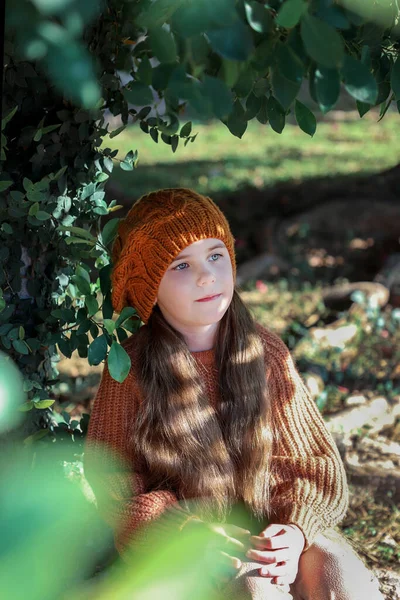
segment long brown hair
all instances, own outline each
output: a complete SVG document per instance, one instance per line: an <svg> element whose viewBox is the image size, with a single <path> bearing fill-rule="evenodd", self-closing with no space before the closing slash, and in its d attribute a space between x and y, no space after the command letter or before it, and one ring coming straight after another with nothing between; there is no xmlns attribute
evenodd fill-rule
<svg viewBox="0 0 400 600"><path fill-rule="evenodd" d="M269 513L269 480L272 433L270 409L268 398L263 345L257 330L257 324L235 288L231 303L219 324L215 347L216 366L218 370L219 394L217 410L210 405L201 374L183 336L166 321L156 304L147 325L139 330L137 343L138 377L144 401L140 403L137 417L132 425L132 443L136 454L145 460L149 489L173 489L181 499L193 501L202 515L209 518L212 513L223 521L234 503L242 502L256 518L261 519Z"/></svg>

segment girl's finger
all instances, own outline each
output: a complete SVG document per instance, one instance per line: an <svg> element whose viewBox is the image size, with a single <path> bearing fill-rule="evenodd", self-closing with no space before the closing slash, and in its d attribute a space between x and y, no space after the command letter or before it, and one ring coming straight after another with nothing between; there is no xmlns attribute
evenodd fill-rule
<svg viewBox="0 0 400 600"><path fill-rule="evenodd" d="M235 538L228 536L225 537L226 542L225 543L229 546L238 549L243 550L245 549L245 545L241 542Z"/></svg>
<svg viewBox="0 0 400 600"><path fill-rule="evenodd" d="M268 526L261 532L260 536L263 537L268 537L268 538L286 533L286 526L281 524L273 524Z"/></svg>
<svg viewBox="0 0 400 600"><path fill-rule="evenodd" d="M277 549L288 548L290 543L290 539L286 532L284 534L272 537L251 536L250 541L256 549L275 550Z"/></svg>
<svg viewBox="0 0 400 600"><path fill-rule="evenodd" d="M289 585L293 582L295 578L293 578L290 576L280 576L272 579L272 583L279 586Z"/></svg>
<svg viewBox="0 0 400 600"><path fill-rule="evenodd" d="M235 525L231 524L230 524L225 528L229 530L229 534L233 536L249 537L252 533L250 531Z"/></svg>
<svg viewBox="0 0 400 600"><path fill-rule="evenodd" d="M260 575L268 577L286 577L291 569L290 564L286 563L280 564L274 564L263 567L261 567L259 571Z"/></svg>
<svg viewBox="0 0 400 600"><path fill-rule="evenodd" d="M222 557L223 563L228 566L232 567L232 568L237 570L238 569L242 566L242 563L240 559L236 557L232 556L225 552L221 551L220 553Z"/></svg>
<svg viewBox="0 0 400 600"><path fill-rule="evenodd" d="M251 549L246 553L246 557L263 562L270 564L274 564L286 561L290 559L290 552L286 549L282 549L270 551L266 551Z"/></svg>

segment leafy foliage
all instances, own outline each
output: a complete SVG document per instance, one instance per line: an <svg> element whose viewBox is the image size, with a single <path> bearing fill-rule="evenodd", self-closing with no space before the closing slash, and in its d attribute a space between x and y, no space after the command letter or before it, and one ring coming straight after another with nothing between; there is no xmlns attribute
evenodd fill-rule
<svg viewBox="0 0 400 600"><path fill-rule="evenodd" d="M26 378L27 410L46 409L56 376L57 349L68 357L75 349L93 365L107 360L111 375L120 382L126 377L130 364L122 343L140 324L135 312L114 325L110 291L110 248L118 223L117 217L101 227L102 218L119 209L114 200L106 204L104 187L113 169L116 152L99 146L107 133L114 137L130 123L135 123L157 143L161 140L175 152L179 144L196 140L191 121L181 121L187 106L200 119L218 118L239 139L245 134L249 120L256 119L281 134L292 110L302 131L313 137L317 122L311 110L298 98L302 82L307 79L311 95L324 113L334 108L342 84L355 101L361 116L378 104L383 118L391 102L400 100L400 69L398 60L399 8L394 0L376 2L305 0L221 0L216 11L214 1L151 0L85 0L17 0L7 5L7 37L5 45L5 81L1 130L0 223L0 347L13 357ZM139 151L131 149L121 163L122 170L133 170L137 165ZM104 117L108 114L121 118L121 125L111 133Z"/></svg>

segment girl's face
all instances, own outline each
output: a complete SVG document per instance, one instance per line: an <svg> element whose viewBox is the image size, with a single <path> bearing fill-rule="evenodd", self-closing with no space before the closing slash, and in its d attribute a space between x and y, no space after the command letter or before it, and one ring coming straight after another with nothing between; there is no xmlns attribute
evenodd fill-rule
<svg viewBox="0 0 400 600"><path fill-rule="evenodd" d="M225 245L220 239L208 238L193 243L185 248L174 260L169 266L162 279L158 291L157 302L161 311L166 319L177 329L191 327L212 325L218 323L222 318L229 306L233 296L234 287L232 267L229 253ZM207 302L199 302L203 297L217 295L219 296Z"/></svg>

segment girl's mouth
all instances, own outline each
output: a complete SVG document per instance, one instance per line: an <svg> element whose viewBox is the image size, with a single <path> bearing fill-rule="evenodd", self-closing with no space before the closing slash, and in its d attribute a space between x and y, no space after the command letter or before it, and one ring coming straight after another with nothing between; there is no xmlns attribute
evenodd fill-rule
<svg viewBox="0 0 400 600"><path fill-rule="evenodd" d="M213 300L220 297L222 295L220 294L216 294L218 295L211 296L201 299L197 300L197 302L205 302Z"/></svg>

